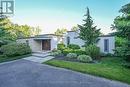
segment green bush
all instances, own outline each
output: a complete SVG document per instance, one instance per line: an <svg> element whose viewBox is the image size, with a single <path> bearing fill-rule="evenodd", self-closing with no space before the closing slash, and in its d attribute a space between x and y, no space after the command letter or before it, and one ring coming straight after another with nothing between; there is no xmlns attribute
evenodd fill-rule
<svg viewBox="0 0 130 87"><path fill-rule="evenodd" d="M66 55L70 53L73 53L73 49L72 49L67 48L63 50L63 54Z"/></svg>
<svg viewBox="0 0 130 87"><path fill-rule="evenodd" d="M66 57L71 58L77 58L77 54L73 53L70 53L66 55L68 56Z"/></svg>
<svg viewBox="0 0 130 87"><path fill-rule="evenodd" d="M79 55L77 59L82 62L83 62L87 63L92 62L92 58L90 56L86 55Z"/></svg>
<svg viewBox="0 0 130 87"><path fill-rule="evenodd" d="M90 45L85 48L86 54L90 56L94 59L99 59L100 57L100 48L95 45Z"/></svg>
<svg viewBox="0 0 130 87"><path fill-rule="evenodd" d="M80 49L76 49L78 50L74 50L73 53L76 53L78 55L82 55L86 54L86 52Z"/></svg>
<svg viewBox="0 0 130 87"><path fill-rule="evenodd" d="M57 45L57 49L62 51L66 48L65 45L66 44L61 43Z"/></svg>
<svg viewBox="0 0 130 87"><path fill-rule="evenodd" d="M114 49L115 53L115 56L124 57L126 54L126 47L116 47L115 51Z"/></svg>
<svg viewBox="0 0 130 87"><path fill-rule="evenodd" d="M80 49L80 46L75 44L69 44L67 47L71 49Z"/></svg>
<svg viewBox="0 0 130 87"><path fill-rule="evenodd" d="M100 53L100 56L103 57L112 57L116 55L109 53L108 53Z"/></svg>
<svg viewBox="0 0 130 87"><path fill-rule="evenodd" d="M60 56L62 54L61 50L54 50L56 51L52 51L51 54L53 56Z"/></svg>
<svg viewBox="0 0 130 87"><path fill-rule="evenodd" d="M22 55L29 54L31 53L31 49L30 48L27 44L21 43L12 43L14 44L3 45L1 48L1 52L2 50L3 55L10 57L18 56Z"/></svg>
<svg viewBox="0 0 130 87"><path fill-rule="evenodd" d="M86 52L80 49L75 49L75 50L68 48L67 48L63 50L63 54L66 55L70 53L74 53L78 55L86 54Z"/></svg>

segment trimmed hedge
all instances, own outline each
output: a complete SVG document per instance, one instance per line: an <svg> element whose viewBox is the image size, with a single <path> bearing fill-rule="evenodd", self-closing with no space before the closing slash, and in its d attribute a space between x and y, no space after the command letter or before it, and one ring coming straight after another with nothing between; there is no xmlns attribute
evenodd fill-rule
<svg viewBox="0 0 130 87"><path fill-rule="evenodd" d="M4 45L1 47L1 51L3 54L4 55L8 57L12 57L19 56L27 54L30 54L31 53L31 49L30 48L27 44L23 43L14 43L12 44Z"/></svg>
<svg viewBox="0 0 130 87"><path fill-rule="evenodd" d="M66 55L68 56L66 57L71 58L77 58L77 54L73 53L70 53Z"/></svg>
<svg viewBox="0 0 130 87"><path fill-rule="evenodd" d="M82 55L87 53L86 52L80 49L77 49L75 50L67 48L68 49L64 49L63 52L63 54L66 55L70 53L74 53L78 55Z"/></svg>
<svg viewBox="0 0 130 87"><path fill-rule="evenodd" d="M85 62L86 63L92 62L92 58L90 56L86 55L79 55L77 59L81 62Z"/></svg>
<svg viewBox="0 0 130 87"><path fill-rule="evenodd" d="M67 47L71 49L80 49L80 46L75 44L69 44Z"/></svg>

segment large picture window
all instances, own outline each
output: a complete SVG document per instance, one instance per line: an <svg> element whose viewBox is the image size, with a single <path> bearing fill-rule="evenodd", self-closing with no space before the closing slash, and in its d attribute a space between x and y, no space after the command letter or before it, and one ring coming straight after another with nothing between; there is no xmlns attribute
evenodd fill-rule
<svg viewBox="0 0 130 87"><path fill-rule="evenodd" d="M109 39L104 39L104 52L109 52Z"/></svg>

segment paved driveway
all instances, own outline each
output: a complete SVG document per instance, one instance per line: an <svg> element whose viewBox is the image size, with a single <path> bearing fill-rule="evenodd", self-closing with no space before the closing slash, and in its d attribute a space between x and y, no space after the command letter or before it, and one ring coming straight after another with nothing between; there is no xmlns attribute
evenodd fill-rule
<svg viewBox="0 0 130 87"><path fill-rule="evenodd" d="M29 61L21 59L22 60L19 60L5 64L0 64L0 87L130 87L130 86L127 85L122 83L108 80L101 78L96 77L88 75L82 74L72 71L64 69L55 68L50 66L45 65L36 63Z"/></svg>

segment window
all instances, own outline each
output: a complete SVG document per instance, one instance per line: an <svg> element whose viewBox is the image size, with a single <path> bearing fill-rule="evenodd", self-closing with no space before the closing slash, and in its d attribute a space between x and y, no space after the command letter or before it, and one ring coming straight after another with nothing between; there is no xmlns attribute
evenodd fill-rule
<svg viewBox="0 0 130 87"><path fill-rule="evenodd" d="M109 52L109 39L104 39L104 52Z"/></svg>
<svg viewBox="0 0 130 87"><path fill-rule="evenodd" d="M70 37L67 37L67 45L71 44L70 43Z"/></svg>

